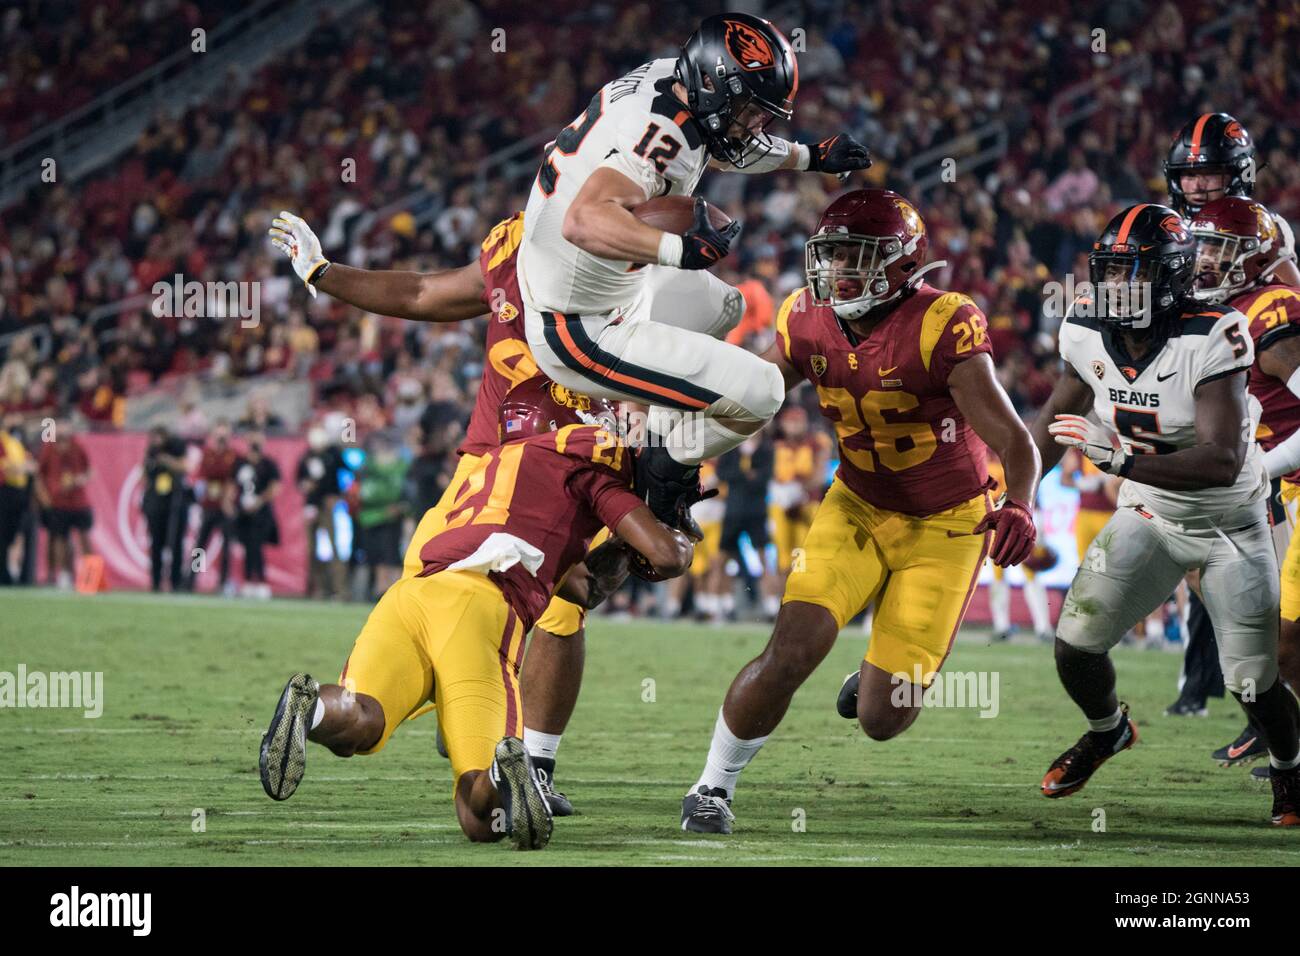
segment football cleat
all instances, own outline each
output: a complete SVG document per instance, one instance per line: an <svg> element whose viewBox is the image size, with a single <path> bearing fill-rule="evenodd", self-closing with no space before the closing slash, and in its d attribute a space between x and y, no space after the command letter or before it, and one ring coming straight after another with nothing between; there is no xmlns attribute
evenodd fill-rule
<svg viewBox="0 0 1300 956"><path fill-rule="evenodd" d="M861 672L859 670L846 675L838 694L836 702L836 709L841 718L857 720L857 706Z"/></svg>
<svg viewBox="0 0 1300 956"><path fill-rule="evenodd" d="M1274 798L1271 822L1276 826L1300 826L1300 767L1283 770L1270 767L1271 772L1270 776Z"/></svg>
<svg viewBox="0 0 1300 956"><path fill-rule="evenodd" d="M1267 782L1271 781L1271 773L1272 769L1270 764L1265 764L1252 768L1249 776L1254 780L1262 782Z"/></svg>
<svg viewBox="0 0 1300 956"><path fill-rule="evenodd" d="M1128 706L1122 703L1121 708L1123 716L1118 735L1113 732L1101 734L1090 731L1084 733L1077 743L1052 763L1040 786L1043 795L1050 798L1057 798L1069 795L1081 789L1100 766L1117 753L1130 748L1139 740L1136 724L1128 716Z"/></svg>
<svg viewBox="0 0 1300 956"><path fill-rule="evenodd" d="M1262 737L1249 723L1233 742L1220 748L1213 752L1212 758L1224 767L1234 766L1251 761L1268 753L1267 747Z"/></svg>
<svg viewBox="0 0 1300 956"><path fill-rule="evenodd" d="M549 806L553 817L565 817L573 815L574 811L571 803L565 794L554 789L554 776L555 760L551 758L542 758L533 756L532 761L538 783Z"/></svg>
<svg viewBox="0 0 1300 956"><path fill-rule="evenodd" d="M686 795L682 802L681 830L699 833L728 834L732 832L731 824L735 818L730 806L731 800L723 788L709 788L701 784L695 791Z"/></svg>
<svg viewBox="0 0 1300 956"><path fill-rule="evenodd" d="M539 783L530 757L520 739L515 737L504 737L497 745L489 774L505 814L506 833L514 847L519 850L539 850L546 846L551 836L553 825L551 810Z"/></svg>
<svg viewBox="0 0 1300 956"><path fill-rule="evenodd" d="M303 777L305 770L306 739L319 695L319 683L308 674L298 673L289 680L281 695L270 725L261 742L259 757L259 775L265 792L275 800L286 800L295 792Z"/></svg>
<svg viewBox="0 0 1300 956"><path fill-rule="evenodd" d="M1164 712L1165 716L1185 716L1208 717L1208 707L1204 699L1194 699L1180 695L1177 700L1166 708Z"/></svg>

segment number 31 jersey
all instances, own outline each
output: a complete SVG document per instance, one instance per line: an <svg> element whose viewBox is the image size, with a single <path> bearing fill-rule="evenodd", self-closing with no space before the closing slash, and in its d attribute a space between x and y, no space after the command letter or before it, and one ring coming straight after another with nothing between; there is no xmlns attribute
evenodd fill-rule
<svg viewBox="0 0 1300 956"><path fill-rule="evenodd" d="M646 274L643 264L605 259L590 254L563 238L562 227L567 210L583 184L599 168L610 167L641 186L647 199L665 195L692 195L706 167L709 158L693 119L673 93L675 58L656 59L605 85L592 99L587 109L547 146L526 207L524 240L519 253L519 274L526 303L531 309L593 315L630 304L641 289Z"/></svg>
<svg viewBox="0 0 1300 956"><path fill-rule="evenodd" d="M1205 306L1174 321L1164 341L1138 361L1131 360L1112 328L1093 318L1072 316L1060 327L1060 355L1094 391L1094 411L1102 424L1118 433L1125 449L1131 454L1168 454L1198 444L1195 421L1195 389L1208 382L1247 371L1254 361L1254 348L1244 315L1228 306ZM1142 505L1155 514L1174 521L1209 520L1267 497L1268 485L1253 430L1260 417L1260 403L1248 395L1247 457L1233 486L1176 492L1126 480L1120 491L1119 505Z"/></svg>
<svg viewBox="0 0 1300 956"><path fill-rule="evenodd" d="M935 514L970 500L987 487L986 449L957 407L948 386L948 375L959 363L990 351L984 315L968 296L943 291L923 283L862 341L854 342L831 308L812 304L806 287L787 297L777 317L778 342L787 361L816 388L823 415L835 424L840 460L836 476L855 495L876 507L919 517Z"/></svg>

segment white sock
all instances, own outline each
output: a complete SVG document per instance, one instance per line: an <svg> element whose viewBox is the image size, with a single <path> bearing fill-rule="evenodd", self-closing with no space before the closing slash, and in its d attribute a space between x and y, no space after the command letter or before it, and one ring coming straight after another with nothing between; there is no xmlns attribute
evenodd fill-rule
<svg viewBox="0 0 1300 956"><path fill-rule="evenodd" d="M318 697L315 707L310 727L313 731L322 722L325 712L325 706L322 699Z"/></svg>
<svg viewBox="0 0 1300 956"><path fill-rule="evenodd" d="M1113 715L1099 720L1095 720L1089 719L1087 722L1090 730L1100 733L1111 731L1118 727L1124 718L1121 709L1117 708Z"/></svg>
<svg viewBox="0 0 1300 956"><path fill-rule="evenodd" d="M1163 606L1159 612L1158 618L1154 615L1146 619L1145 624L1145 635L1148 640L1163 639L1164 635L1163 616Z"/></svg>
<svg viewBox="0 0 1300 956"><path fill-rule="evenodd" d="M990 608L995 632L1004 632L1010 630L1010 606L1011 596L1009 584L1004 576L1000 579L995 577L989 585L989 592Z"/></svg>
<svg viewBox="0 0 1300 956"><path fill-rule="evenodd" d="M1270 751L1270 765L1275 768L1281 770L1285 770L1292 769L1300 765L1300 751L1296 756L1289 760L1282 760L1274 755Z"/></svg>
<svg viewBox="0 0 1300 956"><path fill-rule="evenodd" d="M1031 580L1027 578L1023 591L1025 600L1028 605L1036 634L1048 633L1052 630L1048 596L1045 584L1036 577Z"/></svg>
<svg viewBox="0 0 1300 956"><path fill-rule="evenodd" d="M692 792L702 785L711 788L723 788L730 797L734 791L740 773L766 742L767 736L750 740L742 740L735 737L727 726L720 707L705 767Z"/></svg>
<svg viewBox="0 0 1300 956"><path fill-rule="evenodd" d="M523 741L526 749L532 757L554 760L563 734L547 734L525 727Z"/></svg>

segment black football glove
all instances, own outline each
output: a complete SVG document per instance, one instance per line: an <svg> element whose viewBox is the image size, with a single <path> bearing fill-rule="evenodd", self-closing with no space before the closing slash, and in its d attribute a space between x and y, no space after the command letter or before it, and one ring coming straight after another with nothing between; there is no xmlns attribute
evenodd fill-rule
<svg viewBox="0 0 1300 956"><path fill-rule="evenodd" d="M868 149L848 134L842 133L831 137L817 144L810 146L809 171L842 175L855 171L869 168L872 164Z"/></svg>
<svg viewBox="0 0 1300 956"><path fill-rule="evenodd" d="M694 225L682 235L683 243L681 269L705 269L711 267L728 254L730 245L740 232L741 223L734 219L719 231L709 221L707 204L702 197L696 197L694 211Z"/></svg>

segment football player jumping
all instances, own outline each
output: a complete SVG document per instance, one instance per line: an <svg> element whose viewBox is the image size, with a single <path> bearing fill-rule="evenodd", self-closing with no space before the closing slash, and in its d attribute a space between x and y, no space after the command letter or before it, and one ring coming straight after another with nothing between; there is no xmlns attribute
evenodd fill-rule
<svg viewBox="0 0 1300 956"><path fill-rule="evenodd" d="M1040 785L1045 797L1062 797L1080 790L1106 760L1137 742L1137 728L1116 695L1114 669L1108 653L1129 628L1167 598L1187 571L1199 570L1201 594L1219 637L1224 683L1267 737L1273 762L1274 824L1300 825L1300 763L1296 700L1277 679L1278 571L1265 506L1269 485L1253 430L1258 411L1245 386L1255 352L1244 315L1227 305L1199 305L1192 297L1196 242L1179 215L1170 207L1139 203L1113 217L1089 256L1093 308L1076 307L1059 330L1064 373L1031 429L1045 468L1054 467L1069 446L1077 448L1104 471L1124 477L1116 512L1089 548L1067 595L1058 624L1055 655L1061 683L1087 719L1089 730L1051 764ZM1104 425L1085 418L1092 411Z"/></svg>
<svg viewBox="0 0 1300 956"><path fill-rule="evenodd" d="M868 189L844 193L827 208L805 250L808 286L788 296L778 312L776 342L763 357L778 367L788 390L806 379L817 390L823 414L835 425L841 462L835 479L817 510L786 587L770 644L735 677L719 712L704 770L682 803L681 827L696 832L731 833L731 802L738 777L780 722L795 692L829 652L844 624L874 600L876 609L871 642L859 671L850 676L840 694L840 710L876 741L892 738L907 729L920 713L921 693L942 666L970 601L986 553L1000 566L1018 564L1030 554L1035 540L1032 507L1040 469L1035 445L995 377L984 316L969 297L923 283L928 245L926 227L914 206L892 190ZM989 507L985 441L1005 464L1007 497L996 511Z"/></svg>
<svg viewBox="0 0 1300 956"><path fill-rule="evenodd" d="M501 445L485 455L441 525L419 543L422 571L392 584L372 611L349 656L338 684L323 685L300 673L286 684L261 746L259 764L262 786L273 799L285 800L295 792L304 774L308 739L343 757L380 751L399 724L434 702L454 773L454 800L461 828L472 841L491 842L508 836L517 849L541 849L551 837L552 813L522 740L522 710L518 674L527 632L556 592L584 608L595 607L627 577L629 561L639 555L662 577L679 576L690 567L694 547L682 533L658 523L631 488L634 454L600 423L615 421L614 406L578 396L539 376L513 387L500 408ZM606 526L619 535L589 553L591 538ZM519 494L519 475L527 475L527 493Z"/></svg>
<svg viewBox="0 0 1300 956"><path fill-rule="evenodd" d="M698 200L695 224L682 235L666 232L640 221L629 209L657 196L692 194L707 167L753 174L783 169L845 174L871 165L865 148L843 133L810 147L768 135L766 128L773 119L790 119L799 82L795 54L787 39L768 21L742 12L707 17L675 58L656 59L603 86L587 107L547 148L527 205L519 266L528 341L540 369L551 378L583 393L698 414L671 416L668 432L640 457L649 506L662 521L683 521L682 496L697 488L699 463L737 446L775 416L784 396L779 370L756 355L722 341L711 314L690 304L692 296L722 282L705 271L726 255L740 224L715 229ZM670 321L657 320L652 313L657 295L674 293L684 305Z"/></svg>
<svg viewBox="0 0 1300 956"><path fill-rule="evenodd" d="M1226 303L1246 316L1248 331L1255 345L1255 360L1248 375L1248 389L1262 406L1258 440L1265 450L1264 463L1269 479L1281 488L1269 498L1275 544L1281 569L1281 618L1278 653L1281 676L1294 689L1300 686L1300 536L1296 536L1286 507L1300 494L1300 337L1300 288L1278 278L1285 265L1295 266L1286 249L1279 218L1258 202L1238 197L1225 197L1206 204L1191 220L1191 230L1197 242L1196 297L1205 302ZM1235 741L1223 748L1223 755L1240 760L1257 749L1267 752L1258 729L1249 725ZM1251 774L1266 778L1271 768L1258 767Z"/></svg>
<svg viewBox="0 0 1300 956"><path fill-rule="evenodd" d="M440 499L422 516L406 552L402 577L412 577L423 569L419 549L459 499L470 476L498 444L497 413L508 389L537 375L538 369L525 339L516 268L518 250L523 234L522 213L498 223L482 242L478 260L456 269L434 273L364 270L329 261L309 224L291 212L281 212L270 228L271 241L289 257L291 265L313 295L319 290L374 314L428 322L460 322L489 312L485 346L485 364L475 403L459 452L459 466ZM556 595L536 623L521 673L522 694L526 702L524 740L555 816L569 816L573 811L570 800L555 788L554 778L558 746L576 705L585 664L585 609ZM695 288L691 304L724 335L742 317L745 302L738 291L722 282L712 282ZM675 295L656 295L652 319L670 320L683 306Z"/></svg>

